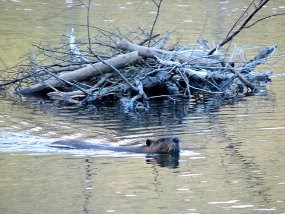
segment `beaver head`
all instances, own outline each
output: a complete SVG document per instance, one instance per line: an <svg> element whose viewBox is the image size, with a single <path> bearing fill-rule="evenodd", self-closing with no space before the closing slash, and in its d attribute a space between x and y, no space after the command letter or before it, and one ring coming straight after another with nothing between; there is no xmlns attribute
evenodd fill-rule
<svg viewBox="0 0 285 214"><path fill-rule="evenodd" d="M152 140L148 139L146 141L146 146L149 154L150 153L157 153L161 154L170 153L179 153L180 151L179 139L175 137L168 137L164 138L160 138L156 140Z"/></svg>

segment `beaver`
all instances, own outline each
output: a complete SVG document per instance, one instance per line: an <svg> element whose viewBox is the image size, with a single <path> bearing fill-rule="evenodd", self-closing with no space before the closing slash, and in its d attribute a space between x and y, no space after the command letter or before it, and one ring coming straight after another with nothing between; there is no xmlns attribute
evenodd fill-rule
<svg viewBox="0 0 285 214"><path fill-rule="evenodd" d="M167 137L163 138L160 138L156 140L147 139L145 145L131 146L111 146L99 144L94 144L86 142L79 140L62 140L54 142L54 143L50 146L59 148L80 149L92 149L109 150L117 152L127 152L136 153L157 154L176 154L180 152L180 144L179 146L180 141L178 138L174 137Z"/></svg>

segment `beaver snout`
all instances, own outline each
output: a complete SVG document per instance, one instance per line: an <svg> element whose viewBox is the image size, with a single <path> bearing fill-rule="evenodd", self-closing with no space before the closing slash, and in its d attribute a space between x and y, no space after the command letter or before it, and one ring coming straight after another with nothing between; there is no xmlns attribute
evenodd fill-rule
<svg viewBox="0 0 285 214"><path fill-rule="evenodd" d="M180 152L180 145L179 144L180 140L177 138L173 138L173 140L171 141L173 141L170 145L168 151L170 153L176 153Z"/></svg>

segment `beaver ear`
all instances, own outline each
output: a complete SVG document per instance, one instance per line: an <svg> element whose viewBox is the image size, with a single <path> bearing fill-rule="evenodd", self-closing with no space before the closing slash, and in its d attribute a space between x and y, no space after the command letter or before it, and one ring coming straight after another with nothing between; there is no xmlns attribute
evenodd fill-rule
<svg viewBox="0 0 285 214"><path fill-rule="evenodd" d="M146 141L146 146L150 146L152 144L152 140L148 139Z"/></svg>

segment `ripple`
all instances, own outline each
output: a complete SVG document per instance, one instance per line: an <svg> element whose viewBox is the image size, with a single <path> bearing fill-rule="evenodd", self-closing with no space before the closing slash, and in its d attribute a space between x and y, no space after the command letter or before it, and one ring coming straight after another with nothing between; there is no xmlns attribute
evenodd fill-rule
<svg viewBox="0 0 285 214"><path fill-rule="evenodd" d="M129 197L137 197L137 195L133 194L127 194L124 196Z"/></svg>
<svg viewBox="0 0 285 214"><path fill-rule="evenodd" d="M178 188L175 190L180 191L189 191L189 189L187 188Z"/></svg>
<svg viewBox="0 0 285 214"><path fill-rule="evenodd" d="M263 130L281 130L285 129L285 127L266 127L262 128L259 129Z"/></svg>
<svg viewBox="0 0 285 214"><path fill-rule="evenodd" d="M238 200L230 200L226 201L220 201L208 202L208 204L232 204L240 201Z"/></svg>
<svg viewBox="0 0 285 214"><path fill-rule="evenodd" d="M252 210L259 211L276 211L276 208L256 208Z"/></svg>
<svg viewBox="0 0 285 214"><path fill-rule="evenodd" d="M180 177L193 177L200 176L203 174L200 174L196 173L198 174L192 173L184 173L186 174L177 175Z"/></svg>
<svg viewBox="0 0 285 214"><path fill-rule="evenodd" d="M247 204L243 205L237 205L231 206L228 208L239 209L249 208L253 207L253 205Z"/></svg>

